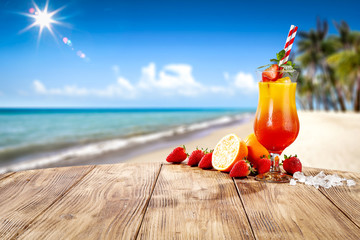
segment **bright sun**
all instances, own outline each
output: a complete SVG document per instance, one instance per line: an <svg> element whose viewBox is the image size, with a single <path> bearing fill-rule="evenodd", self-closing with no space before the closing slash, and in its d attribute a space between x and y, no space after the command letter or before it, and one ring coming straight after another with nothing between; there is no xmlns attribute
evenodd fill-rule
<svg viewBox="0 0 360 240"><path fill-rule="evenodd" d="M54 14L48 13L45 11L41 12L40 10L36 16L35 14L35 24L40 26L41 27L45 27L50 28L50 24L55 22L54 21L51 17Z"/></svg>
<svg viewBox="0 0 360 240"><path fill-rule="evenodd" d="M38 40L40 40L41 35L44 28L47 28L54 37L54 34L52 28L52 24L59 24L61 23L53 19L53 16L64 8L65 7L62 7L54 11L50 12L48 12L48 7L49 1L47 0L44 8L45 9L41 10L39 8L34 1L33 3L35 8L30 8L29 10L30 14L26 13L23 13L23 15L33 18L35 21L20 32L24 32L36 26L39 26L39 29Z"/></svg>

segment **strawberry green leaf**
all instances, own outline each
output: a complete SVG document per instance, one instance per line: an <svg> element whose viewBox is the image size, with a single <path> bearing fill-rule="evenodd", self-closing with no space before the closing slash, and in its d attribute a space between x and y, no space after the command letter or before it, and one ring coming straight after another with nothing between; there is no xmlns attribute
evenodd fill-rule
<svg viewBox="0 0 360 240"><path fill-rule="evenodd" d="M254 168L253 167L249 167L251 168L249 169L252 174L256 174L256 172Z"/></svg>

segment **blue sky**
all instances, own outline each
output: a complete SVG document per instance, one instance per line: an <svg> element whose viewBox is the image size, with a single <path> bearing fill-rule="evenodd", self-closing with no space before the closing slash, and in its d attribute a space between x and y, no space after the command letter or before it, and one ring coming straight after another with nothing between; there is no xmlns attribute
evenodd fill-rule
<svg viewBox="0 0 360 240"><path fill-rule="evenodd" d="M302 1L298 3L285 1L166 1L93 1L79 0L63 1L49 0L49 12L64 6L66 7L54 16L55 20L61 21L64 25L51 24L55 38L45 28L38 42L39 27L35 26L26 32L18 33L35 20L17 13L28 13L33 4L30 0L1 0L0 5L0 107L257 107L257 91L254 73L255 68L268 62L283 46L291 24L297 25L300 30L308 30L315 27L317 16L329 21L331 34L337 33L331 21L346 20L353 30L360 30L358 11L360 4L356 1L343 1L336 3L325 1ZM64 36L72 41L72 47L63 43ZM44 9L45 1L36 1L40 9Z"/></svg>

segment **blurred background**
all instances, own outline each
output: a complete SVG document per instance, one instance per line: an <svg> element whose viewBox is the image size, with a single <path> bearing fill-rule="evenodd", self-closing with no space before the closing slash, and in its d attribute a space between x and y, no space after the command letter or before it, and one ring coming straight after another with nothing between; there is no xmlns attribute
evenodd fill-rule
<svg viewBox="0 0 360 240"><path fill-rule="evenodd" d="M332 121L336 124L327 127L346 126L350 128L328 138L343 136L349 147L336 158L337 163L347 152L350 159L358 153L358 125L360 106L360 40L359 1L330 2L326 1L302 1L298 3L262 1L146 1L36 0L1 0L0 8L0 173L38 167L120 162L197 138L226 127L238 126L247 122L250 126L256 109L258 97L257 81L254 72L257 67L267 64L284 45L291 24L299 27L291 55L301 71L297 88L297 106L299 110L322 112L303 117L304 130L298 136L304 142L314 132L306 127L312 122L320 124ZM305 151L307 145L296 143L294 151ZM244 138L250 133L250 127L239 135ZM341 165L328 165L329 168L341 169ZM202 144L213 144L209 139ZM317 165L309 160L308 165ZM214 139L220 139L220 132ZM332 112L324 115L325 110Z"/></svg>

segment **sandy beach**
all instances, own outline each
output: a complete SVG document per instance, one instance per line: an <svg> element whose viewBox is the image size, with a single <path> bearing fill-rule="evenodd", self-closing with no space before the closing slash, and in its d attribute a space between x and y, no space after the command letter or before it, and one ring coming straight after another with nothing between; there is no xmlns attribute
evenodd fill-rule
<svg viewBox="0 0 360 240"><path fill-rule="evenodd" d="M295 142L284 151L284 155L297 154L304 166L310 167L349 171L360 172L360 145L359 141L360 131L360 114L350 113L322 112L299 112L300 126L300 132ZM220 139L225 135L229 133L235 133L242 138L253 132L253 122L249 122L234 126L226 127L212 131L204 136L189 140L184 138L182 144L186 145L189 152L198 147L213 148ZM127 162L150 162L154 161L165 162L166 157L174 147L180 145L178 140L174 146L161 149L148 153L142 154L127 160Z"/></svg>

